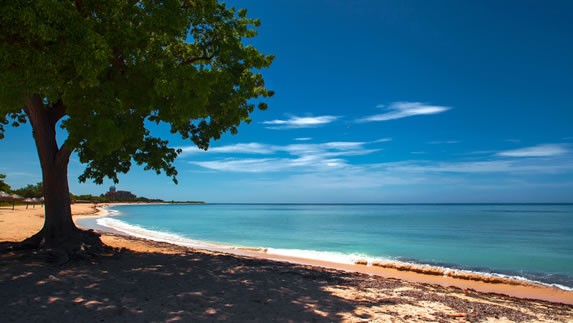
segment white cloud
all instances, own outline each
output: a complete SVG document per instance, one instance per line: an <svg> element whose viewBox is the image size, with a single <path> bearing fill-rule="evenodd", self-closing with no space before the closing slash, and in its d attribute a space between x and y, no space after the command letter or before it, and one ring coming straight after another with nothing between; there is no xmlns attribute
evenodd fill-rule
<svg viewBox="0 0 573 323"><path fill-rule="evenodd" d="M189 163L210 169L224 171L257 173L266 172L272 172L288 170L296 170L305 172L312 171L319 171L328 170L336 168L346 167L349 162L339 157L346 156L354 156L371 154L380 150L378 149L366 149L367 142L327 142L318 144L292 144L283 146L259 144L260 143L240 144L212 148L210 151L216 153L230 153L273 154L286 153L289 157L280 157L253 159L226 158L218 160L206 161L193 161Z"/></svg>
<svg viewBox="0 0 573 323"><path fill-rule="evenodd" d="M366 142L325 142L327 143L309 144L293 144L281 146L258 143L241 143L232 145L213 147L206 151L199 149L195 146L180 147L184 154L201 153L249 154L258 154L269 155L281 152L285 152L295 156L312 155L359 155L368 154L378 150L365 148Z"/></svg>
<svg viewBox="0 0 573 323"><path fill-rule="evenodd" d="M259 159L227 159L211 161L191 162L204 168L221 171L242 172L247 172L251 173L275 171L284 170L284 167L278 164L279 159L263 158Z"/></svg>
<svg viewBox="0 0 573 323"><path fill-rule="evenodd" d="M241 143L237 144L217 147L212 147L205 151L194 146L180 147L183 155L195 153L232 153L255 154L271 154L275 152L275 146L265 144L255 143Z"/></svg>
<svg viewBox="0 0 573 323"><path fill-rule="evenodd" d="M455 161L409 160L398 162L359 164L343 157L353 154L367 153L370 142L331 142L313 145L308 144L280 146L281 155L259 158L227 158L211 161L196 161L190 163L215 172L224 172L226 177L234 180L226 182L241 188L239 195L248 192L257 192L257 201L282 202L288 201L297 202L341 201L390 202L404 201L415 202L437 202L530 201L533 191L538 196L536 190L543 185L562 185L561 192L571 187L573 172L573 160L568 156L553 158L525 158L507 159L491 154L467 160ZM556 201L563 199L562 195L554 197L540 198L539 201ZM341 154L338 158L332 154Z"/></svg>
<svg viewBox="0 0 573 323"><path fill-rule="evenodd" d="M324 115L326 116L308 117L300 117L294 116L286 120L282 120L278 119L267 121L261 122L266 125L271 125L271 127L267 127L267 129L280 129L303 128L312 128L321 126L335 121L340 118L338 116Z"/></svg>
<svg viewBox="0 0 573 323"><path fill-rule="evenodd" d="M340 150L358 149L362 147L365 143L363 142L329 142L322 144L318 145L319 147L322 146L322 147Z"/></svg>
<svg viewBox="0 0 573 323"><path fill-rule="evenodd" d="M371 165L372 168L379 169L395 173L415 173L426 174L435 173L482 174L497 174L501 173L510 174L529 174L533 173L542 174L554 174L562 172L568 172L573 170L573 162L566 160L558 160L551 162L545 160L541 161L534 159L523 159L509 160L506 159L502 160L475 161L443 162L417 161L408 161L388 163L384 163Z"/></svg>
<svg viewBox="0 0 573 323"><path fill-rule="evenodd" d="M397 162L361 164L355 163L349 156L370 155L380 150L370 149L370 145L375 145L376 141L365 142L355 141L336 141L321 143L300 143L284 145L272 145L260 143L250 143L213 147L209 157L224 155L218 159L188 161L193 165L215 172L257 174L257 179L264 173L276 180L293 183L305 190L310 187L339 188L375 188L392 187L398 185L420 185L430 187L438 185L459 185L459 187L474 187L517 179L523 179L538 184L540 176L553 176L573 173L573 161L566 156L548 159L526 158L507 159L494 152L468 160L454 161L410 160ZM557 153L567 148L557 145L560 149L547 149L549 145L541 145L534 149L525 150L528 154L511 151L512 156L550 156L549 152ZM241 158L240 154L260 155L260 158ZM413 151L412 154L423 154L423 151Z"/></svg>
<svg viewBox="0 0 573 323"><path fill-rule="evenodd" d="M213 161L193 162L191 163L206 168L221 171L249 173L262 173L286 171L298 169L313 172L318 172L342 168L348 165L345 160L339 159L331 159L312 156L306 156L297 158L272 158L250 159L226 159Z"/></svg>
<svg viewBox="0 0 573 323"><path fill-rule="evenodd" d="M397 119L419 115L429 115L441 113L451 109L450 107L444 106L430 105L418 102L393 102L390 106L386 107L380 105L377 107L383 108L387 112L380 114L378 114L362 118L357 120L359 122L364 122L385 121Z"/></svg>
<svg viewBox="0 0 573 323"><path fill-rule="evenodd" d="M326 142L328 143L314 144L295 144L279 147L278 146L277 151L283 151L295 156L311 156L323 158L327 158L341 156L349 156L366 155L380 150L376 149L366 149L364 146L368 143L364 142Z"/></svg>
<svg viewBox="0 0 573 323"><path fill-rule="evenodd" d="M41 174L38 172L7 172L10 178L11 177L40 177Z"/></svg>
<svg viewBox="0 0 573 323"><path fill-rule="evenodd" d="M422 161L418 162L412 162L408 161L404 162L388 163L376 165L379 167L393 172L426 173L436 172L445 173L488 173L507 172L512 171L513 164L509 161L499 161L494 161L459 162L426 162Z"/></svg>
<svg viewBox="0 0 573 323"><path fill-rule="evenodd" d="M240 143L238 144L218 147L214 147L210 150L213 152L220 153L237 153L258 154L270 154L275 151L275 147L271 145L256 143L248 143L244 144Z"/></svg>
<svg viewBox="0 0 573 323"><path fill-rule="evenodd" d="M307 191L315 189L322 190L351 189L374 189L378 188L415 185L421 185L426 187L430 190L435 190L436 186L446 189L456 187L466 189L477 188L481 185L490 185L497 190L502 185L521 180L525 183L544 183L539 174L554 175L573 172L573 164L566 160L557 161L553 163L542 162L537 159L498 160L462 162L406 161L375 164L353 165L341 160L330 160L306 158L300 158L295 160L283 159L264 160L264 164L257 160L249 160L245 163L230 161L223 163L209 166L221 170L257 173L276 171L290 171L278 178L263 180L276 187L284 185ZM250 170L239 169L248 166ZM254 181L258 179L249 179Z"/></svg>
<svg viewBox="0 0 573 323"><path fill-rule="evenodd" d="M564 155L569 151L565 145L557 144L544 144L535 146L517 149L504 151L497 153L498 156L509 157L550 157Z"/></svg>
<svg viewBox="0 0 573 323"><path fill-rule="evenodd" d="M373 143L379 143L388 142L392 141L392 138L383 138L373 141Z"/></svg>
<svg viewBox="0 0 573 323"><path fill-rule="evenodd" d="M296 138L293 140L300 141L309 141L313 139L309 137L299 137L301 138Z"/></svg>
<svg viewBox="0 0 573 323"><path fill-rule="evenodd" d="M177 147L174 148L182 150L181 151L182 156L195 153L204 153L209 152L204 150L203 150L194 145L191 146Z"/></svg>
<svg viewBox="0 0 573 323"><path fill-rule="evenodd" d="M313 190L324 190L328 191L335 190L342 190L350 195L353 190L362 189L373 189L387 186L404 185L423 182L424 178L420 177L412 176L408 178L404 178L381 173L371 173L361 170L345 170L344 172L336 171L325 173L310 173L294 174L283 179L282 182L290 187L300 187ZM276 186L276 179L274 183Z"/></svg>

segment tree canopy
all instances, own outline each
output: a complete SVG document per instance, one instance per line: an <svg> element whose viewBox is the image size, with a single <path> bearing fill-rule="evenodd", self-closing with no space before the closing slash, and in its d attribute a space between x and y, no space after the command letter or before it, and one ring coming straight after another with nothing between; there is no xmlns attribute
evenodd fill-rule
<svg viewBox="0 0 573 323"><path fill-rule="evenodd" d="M23 197L28 198L39 198L43 197L43 184L40 182L34 185L30 184L27 185L27 186L13 190L13 194L14 193Z"/></svg>
<svg viewBox="0 0 573 323"><path fill-rule="evenodd" d="M30 122L42 170L43 193L45 200L45 221L42 229L21 244L27 247L63 248L70 256L103 246L95 233L78 229L72 221L67 171L70 156L75 151L81 162L88 164L79 181L93 180L101 184L106 177L118 182L118 173L126 173L134 162L158 173L164 172L175 181L177 173L173 163L179 152L164 139L151 135L150 124L167 124L172 133L190 140L200 148L207 149L212 139L217 139L227 131L235 135L241 122L250 122L250 115L256 107L264 110L267 104L261 100L274 94L265 87L260 70L270 66L273 56L260 53L255 47L244 43L246 39L255 36L259 21L247 17L246 9L237 10L215 0L0 0L0 140L4 135L5 126ZM57 127L63 128L68 133L64 142L56 142Z"/></svg>
<svg viewBox="0 0 573 323"><path fill-rule="evenodd" d="M3 125L17 125L27 120L22 108L30 98L36 97L69 135L59 149L77 152L82 163L88 165L80 180L92 179L100 184L106 176L117 182L117 173L129 171L133 161L159 173L163 171L175 179L177 172L172 164L178 152L165 140L151 135L145 123L167 123L172 131L192 140L199 148L207 149L211 139L218 139L226 130L236 134L239 123L250 121L249 114L256 108L253 99L273 95L265 86L259 70L271 64L272 56L262 54L252 46L243 44L243 39L255 36L259 20L247 18L245 10L236 10L216 1L204 0L172 1L79 0L72 1L36 0L2 0L0 14L0 139L4 134ZM258 102L258 108L266 108L265 102Z"/></svg>
<svg viewBox="0 0 573 323"><path fill-rule="evenodd" d="M10 188L11 189L9 185L5 183L6 174L0 174L0 191L6 192L6 193L10 192Z"/></svg>

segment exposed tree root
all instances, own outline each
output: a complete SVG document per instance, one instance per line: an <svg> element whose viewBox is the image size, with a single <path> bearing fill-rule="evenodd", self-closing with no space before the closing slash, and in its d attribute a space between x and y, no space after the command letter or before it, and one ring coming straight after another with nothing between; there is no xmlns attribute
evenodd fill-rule
<svg viewBox="0 0 573 323"><path fill-rule="evenodd" d="M105 245L101 240L99 234L92 230L85 230L75 229L63 239L56 239L48 237L42 228L39 232L19 243L14 244L12 250L34 250L40 255L45 257L46 261L60 265L67 263L74 260L96 258L101 255L108 255L115 252L114 248Z"/></svg>
<svg viewBox="0 0 573 323"><path fill-rule="evenodd" d="M44 238L44 229L42 228L39 232L21 242L14 245L13 248L17 250L35 249L39 248Z"/></svg>

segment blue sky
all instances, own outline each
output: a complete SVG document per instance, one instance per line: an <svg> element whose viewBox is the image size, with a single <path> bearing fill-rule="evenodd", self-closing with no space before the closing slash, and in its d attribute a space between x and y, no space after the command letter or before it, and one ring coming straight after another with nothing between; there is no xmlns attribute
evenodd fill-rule
<svg viewBox="0 0 573 323"><path fill-rule="evenodd" d="M277 93L269 102L269 110L254 112L252 124L241 126L237 136L226 135L205 153L159 129L154 131L185 151L177 161L180 185L175 185L167 178L135 167L129 174L121 176L118 188L148 197L218 202L573 202L573 1L398 1L275 0L271 1L234 1L230 4L249 8L249 16L262 18L258 37L249 41L262 51L276 55L276 61L264 73L267 85ZM6 139L0 142L0 172L8 175L7 181L13 188L42 180L29 126L7 130ZM84 168L73 156L69 171L71 192L101 194L111 185L79 184L77 178Z"/></svg>

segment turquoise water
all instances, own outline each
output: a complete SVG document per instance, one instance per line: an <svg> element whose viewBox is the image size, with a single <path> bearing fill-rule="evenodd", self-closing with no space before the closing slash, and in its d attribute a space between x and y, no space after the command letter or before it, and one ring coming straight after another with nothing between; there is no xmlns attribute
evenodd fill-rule
<svg viewBox="0 0 573 323"><path fill-rule="evenodd" d="M120 215L97 223L135 234L138 228L149 229L143 235L153 235L157 232L169 233L174 240L189 239L241 246L274 248L280 253L317 258L322 257L388 259L521 277L540 282L573 288L573 205L326 205L205 204L201 205L134 205L113 207Z"/></svg>

